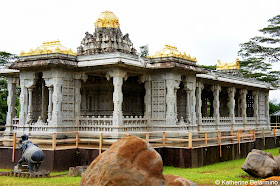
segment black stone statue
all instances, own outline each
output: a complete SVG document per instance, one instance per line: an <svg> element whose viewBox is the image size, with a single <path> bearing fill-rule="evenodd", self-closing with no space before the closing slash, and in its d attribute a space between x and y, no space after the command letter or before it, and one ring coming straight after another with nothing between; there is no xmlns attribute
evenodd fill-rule
<svg viewBox="0 0 280 186"><path fill-rule="evenodd" d="M33 172L33 168L35 164L35 171L38 172L41 164L44 160L44 155L43 151L40 148L39 149L37 144L33 144L32 142L28 140L28 135L24 134L20 137L22 138L19 142L19 148L22 149L22 153L23 153L22 157L18 162L17 166L21 166L21 165L25 160L28 164L29 172Z"/></svg>

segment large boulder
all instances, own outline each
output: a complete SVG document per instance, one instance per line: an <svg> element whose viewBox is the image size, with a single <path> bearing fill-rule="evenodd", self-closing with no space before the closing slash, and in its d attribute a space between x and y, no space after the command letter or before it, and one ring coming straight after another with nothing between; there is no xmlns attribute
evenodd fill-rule
<svg viewBox="0 0 280 186"><path fill-rule="evenodd" d="M166 184L166 186L195 186L197 185L193 182L189 180L176 175L164 175L165 180Z"/></svg>
<svg viewBox="0 0 280 186"><path fill-rule="evenodd" d="M280 171L279 166L277 162L274 158L271 153L266 153L260 150L253 149L252 152L249 153L244 163L241 167L244 171L251 175L255 177L267 177L279 175Z"/></svg>
<svg viewBox="0 0 280 186"><path fill-rule="evenodd" d="M147 186L151 185L154 186L165 186L164 177L162 173L163 169L163 164L161 156L151 147L149 143L137 137L130 136L121 139L116 142L108 149L97 157L90 165L87 169L82 178L80 185L89 185L102 186L106 185L115 186L133 186L138 186L136 185Z"/></svg>

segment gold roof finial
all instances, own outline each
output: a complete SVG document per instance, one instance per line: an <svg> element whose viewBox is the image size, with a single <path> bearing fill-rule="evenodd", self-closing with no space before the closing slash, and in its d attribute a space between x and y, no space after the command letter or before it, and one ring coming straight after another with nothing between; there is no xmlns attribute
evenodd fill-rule
<svg viewBox="0 0 280 186"><path fill-rule="evenodd" d="M100 28L102 27L117 28L120 26L118 17L112 12L110 11L105 11L101 13L98 18L96 22L95 23L95 28L99 27Z"/></svg>
<svg viewBox="0 0 280 186"><path fill-rule="evenodd" d="M195 57L191 57L190 54L186 55L185 51L182 55L182 53L178 51L177 47L169 45L166 44L164 48L163 49L156 52L152 55L151 56L147 56L147 57L152 58L171 57L175 57L188 60L190 61L197 62L196 58Z"/></svg>
<svg viewBox="0 0 280 186"><path fill-rule="evenodd" d="M222 63L221 62L219 59L216 67L216 70L223 70L236 69L240 69L239 59L238 58L234 61L236 62Z"/></svg>
<svg viewBox="0 0 280 186"><path fill-rule="evenodd" d="M58 53L70 55L72 55L76 56L77 54L72 51L73 50L67 48L62 45L61 44L59 40L54 40L56 41L50 41L48 42L44 41L43 44L35 49L30 49L30 51L28 52L21 51L20 55L19 55L20 57L24 56L39 55L43 54Z"/></svg>

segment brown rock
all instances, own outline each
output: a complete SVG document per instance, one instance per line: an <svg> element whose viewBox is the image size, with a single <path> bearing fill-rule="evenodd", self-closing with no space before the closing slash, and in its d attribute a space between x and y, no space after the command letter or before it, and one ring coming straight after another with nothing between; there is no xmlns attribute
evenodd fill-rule
<svg viewBox="0 0 280 186"><path fill-rule="evenodd" d="M165 186L164 179L162 172L163 168L163 164L161 156L145 141L137 137L130 136L121 139L114 143L111 147L96 158L90 165L84 174L80 183L80 185L89 185L102 186L106 185L115 186L135 186L139 185L144 186Z"/></svg>
<svg viewBox="0 0 280 186"><path fill-rule="evenodd" d="M176 175L164 175L165 180L166 184L166 186L196 186L196 184L190 180L186 179Z"/></svg>

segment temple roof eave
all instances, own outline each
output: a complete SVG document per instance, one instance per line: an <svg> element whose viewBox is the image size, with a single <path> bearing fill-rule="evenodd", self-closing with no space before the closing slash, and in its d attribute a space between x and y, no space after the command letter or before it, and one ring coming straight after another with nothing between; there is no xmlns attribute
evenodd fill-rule
<svg viewBox="0 0 280 186"><path fill-rule="evenodd" d="M274 87L264 82L259 81L247 78L240 77L236 76L219 73L211 72L206 73L208 74L197 74L196 77L199 78L223 82L240 85L252 87L261 88L271 90L277 90Z"/></svg>

